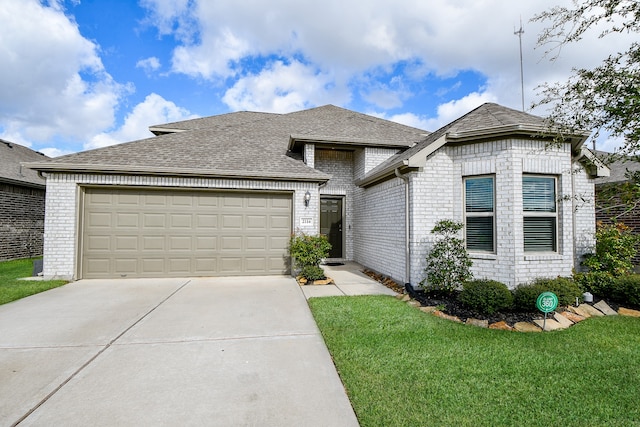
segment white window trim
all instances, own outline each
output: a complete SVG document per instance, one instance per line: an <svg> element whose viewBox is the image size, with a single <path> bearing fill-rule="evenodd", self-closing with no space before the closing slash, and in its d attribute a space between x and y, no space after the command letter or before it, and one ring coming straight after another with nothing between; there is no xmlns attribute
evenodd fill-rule
<svg viewBox="0 0 640 427"><path fill-rule="evenodd" d="M480 175L472 175L463 177L463 202L464 224L465 248L472 254L496 254L497 249L496 224L496 178L495 174L484 174ZM493 185L493 212L474 212L468 213L466 209L466 197L467 193L466 188L466 181L470 179L480 179L483 178L491 178ZM467 224L467 217L492 217L492 226L493 250L489 251L474 249L469 249L467 246L466 232Z"/></svg>
<svg viewBox="0 0 640 427"><path fill-rule="evenodd" d="M523 173L522 178L528 177L537 178L552 178L554 181L554 194L555 212L547 212L525 211L523 205L523 240L522 245L525 254L533 256L537 254L541 255L548 254L560 254L559 247L559 217L558 213L559 209L558 186L558 177L554 175L537 174ZM524 224L524 217L533 217L554 218L555 224L555 238L554 244L555 250L551 251L528 251L525 249ZM524 188L523 190L523 199L524 197Z"/></svg>

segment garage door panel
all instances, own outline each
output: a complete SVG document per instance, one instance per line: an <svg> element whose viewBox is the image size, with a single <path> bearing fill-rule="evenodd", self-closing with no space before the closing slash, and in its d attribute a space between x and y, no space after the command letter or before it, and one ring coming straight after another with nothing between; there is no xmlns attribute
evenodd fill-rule
<svg viewBox="0 0 640 427"><path fill-rule="evenodd" d="M137 236L115 236L115 251L138 251L138 246L139 240Z"/></svg>
<svg viewBox="0 0 640 427"><path fill-rule="evenodd" d="M192 214L170 214L170 223L172 228L183 228L190 229L193 227L192 220Z"/></svg>
<svg viewBox="0 0 640 427"><path fill-rule="evenodd" d="M246 228L251 229L266 230L268 222L268 218L267 215L246 215Z"/></svg>
<svg viewBox="0 0 640 427"><path fill-rule="evenodd" d="M111 213L105 212L92 212L88 217L88 225L95 228L98 227L102 227L110 229L112 222L111 217L112 217Z"/></svg>
<svg viewBox="0 0 640 427"><path fill-rule="evenodd" d="M138 259L126 258L115 258L115 268L117 273L121 275L124 274L133 274L137 272L138 263Z"/></svg>
<svg viewBox="0 0 640 427"><path fill-rule="evenodd" d="M270 236L269 239L269 249L273 251L280 252L287 250L289 245L289 238L287 237L278 237Z"/></svg>
<svg viewBox="0 0 640 427"><path fill-rule="evenodd" d="M291 196L285 194L216 192L212 191L124 189L104 188L86 188L84 201L81 278L116 277L167 277L236 275L251 274L282 274L287 272L286 256L291 227Z"/></svg>
<svg viewBox="0 0 640 427"><path fill-rule="evenodd" d="M242 258L238 257L222 257L219 262L220 267L219 271L223 274L238 274L237 272L242 270Z"/></svg>
<svg viewBox="0 0 640 427"><path fill-rule="evenodd" d="M119 228L123 228L128 227L137 229L139 226L139 213L116 213L116 223Z"/></svg>
<svg viewBox="0 0 640 427"><path fill-rule="evenodd" d="M222 227L226 230L232 229L239 230L243 229L243 216L237 214L233 215L229 214L222 214Z"/></svg>
<svg viewBox="0 0 640 427"><path fill-rule="evenodd" d="M263 252L268 250L267 243L267 236L250 236L245 239L246 246L245 246L248 251L261 251Z"/></svg>
<svg viewBox="0 0 640 427"><path fill-rule="evenodd" d="M271 216L270 217L270 229L273 230L289 230L290 226L290 218L289 216L279 215L273 215Z"/></svg>
<svg viewBox="0 0 640 427"><path fill-rule="evenodd" d="M244 205L245 198L241 196L232 196L226 195L222 197L222 207L225 208L242 208Z"/></svg>
<svg viewBox="0 0 640 427"><path fill-rule="evenodd" d="M97 252L100 251L111 251L111 236L94 235L89 237L86 241L86 245L89 250Z"/></svg>
<svg viewBox="0 0 640 427"><path fill-rule="evenodd" d="M168 239L169 244L168 247L168 251L191 251L192 245L192 238L189 236L170 236Z"/></svg>
<svg viewBox="0 0 640 427"><path fill-rule="evenodd" d="M220 236L221 246L221 251L242 251L242 236Z"/></svg>
<svg viewBox="0 0 640 427"><path fill-rule="evenodd" d="M166 236L146 236L144 235L139 238L142 240L142 247L144 251L160 251L165 249Z"/></svg>
<svg viewBox="0 0 640 427"><path fill-rule="evenodd" d="M196 214L196 225L199 230L206 229L217 229L218 219L217 215L205 214Z"/></svg>
<svg viewBox="0 0 640 427"><path fill-rule="evenodd" d="M171 276L172 274L185 275L183 274L189 275L191 272L191 260L188 258L173 258L169 260L169 270L168 272Z"/></svg>
<svg viewBox="0 0 640 427"><path fill-rule="evenodd" d="M155 214L143 213L143 228L159 228L164 229L166 225L166 214Z"/></svg>
<svg viewBox="0 0 640 427"><path fill-rule="evenodd" d="M122 194L118 194L116 204L124 206L128 205L132 206L136 206L140 205L140 197L138 194L132 193L120 193Z"/></svg>
<svg viewBox="0 0 640 427"><path fill-rule="evenodd" d="M163 272L165 263L165 258L142 258L141 261L141 270L143 274L155 274L159 272Z"/></svg>
<svg viewBox="0 0 640 427"><path fill-rule="evenodd" d="M247 273L253 273L262 272L267 270L267 261L265 257L258 257L254 258L248 257L245 260L245 265Z"/></svg>

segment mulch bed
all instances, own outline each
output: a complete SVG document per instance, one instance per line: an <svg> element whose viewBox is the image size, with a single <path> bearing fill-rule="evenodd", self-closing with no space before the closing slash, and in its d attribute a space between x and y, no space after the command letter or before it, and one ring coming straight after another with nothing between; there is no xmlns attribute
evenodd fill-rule
<svg viewBox="0 0 640 427"><path fill-rule="evenodd" d="M544 319L544 314L540 312L523 312L511 311L497 312L491 315L480 313L470 309L463 305L457 298L458 294L457 292L451 295L430 295L421 290L407 289L386 276L374 272L369 270L362 271L373 279L379 282L398 293L405 294L409 294L411 298L419 302L423 306L427 306L438 307L439 310L449 315L457 317L464 322L470 318L481 320L488 320L489 324L503 321L513 327L514 324L520 322L531 322L535 319ZM607 304L613 309L617 311L619 307L618 304L606 300ZM594 303L599 301L594 299Z"/></svg>

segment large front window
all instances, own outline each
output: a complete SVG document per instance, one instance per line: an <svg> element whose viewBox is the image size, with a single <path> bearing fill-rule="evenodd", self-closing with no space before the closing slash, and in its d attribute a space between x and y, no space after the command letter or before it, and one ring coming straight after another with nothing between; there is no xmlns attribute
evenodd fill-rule
<svg viewBox="0 0 640 427"><path fill-rule="evenodd" d="M473 251L494 252L494 231L495 227L494 178L493 176L483 176L481 177L468 177L464 179L465 189L465 217L466 245L468 250Z"/></svg>
<svg viewBox="0 0 640 427"><path fill-rule="evenodd" d="M524 248L525 252L557 252L557 215L556 192L556 180L554 177L536 176L528 176L524 175L522 182L523 203L524 219Z"/></svg>

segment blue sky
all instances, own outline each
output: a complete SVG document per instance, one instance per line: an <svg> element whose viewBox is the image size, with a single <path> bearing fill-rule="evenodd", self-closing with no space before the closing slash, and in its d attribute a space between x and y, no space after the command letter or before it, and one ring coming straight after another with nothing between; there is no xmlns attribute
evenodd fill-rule
<svg viewBox="0 0 640 427"><path fill-rule="evenodd" d="M301 0L66 0L2 0L0 22L7 23L0 36L3 65L0 69L0 137L54 156L153 136L147 131L150 125L242 110L284 113L327 104L332 104L432 131L487 101L515 108L521 108L518 38L514 33L522 17L526 108L536 100L536 87L542 83L566 80L573 67L591 67L614 51L611 40L585 39L581 45L565 47L557 61L550 62L535 44L542 24L528 22L533 15L557 4L570 5L569 0L430 0L327 0L320 2ZM611 148L615 141L603 141L601 148Z"/></svg>

